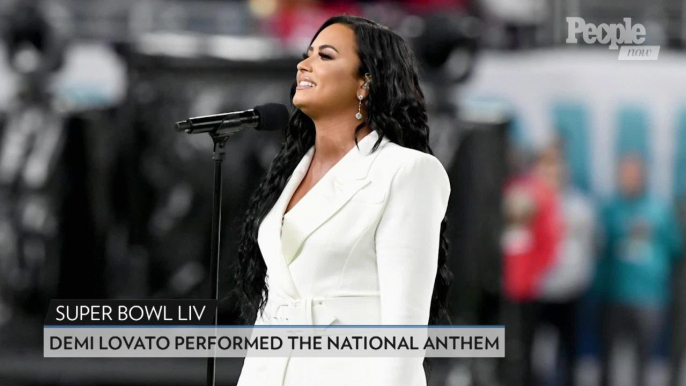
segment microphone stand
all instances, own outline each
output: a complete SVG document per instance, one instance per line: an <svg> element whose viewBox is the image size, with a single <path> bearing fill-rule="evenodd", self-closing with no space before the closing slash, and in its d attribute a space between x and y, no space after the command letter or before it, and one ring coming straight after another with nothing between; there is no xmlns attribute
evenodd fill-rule
<svg viewBox="0 0 686 386"><path fill-rule="evenodd" d="M211 247L210 280L211 299L215 300L214 316L213 321L215 328L215 335L218 319L218 290L219 272L218 268L221 242L221 220L222 198L222 166L225 154L225 145L228 139L234 132L228 134L224 133L220 130L216 130L208 133L212 138L214 145L213 151L214 171L213 206L212 224ZM215 370L216 364L216 346L215 348L215 354L208 358L207 365L207 386L215 386L216 376Z"/></svg>
<svg viewBox="0 0 686 386"><path fill-rule="evenodd" d="M215 300L214 315L213 321L216 335L218 318L218 304L219 260L221 240L222 177L222 165L225 154L225 145L228 139L245 127L259 128L259 124L252 109L247 111L233 114L223 114L195 118L202 120L214 120L219 122L219 126L211 131L206 131L202 127L194 128L193 119L182 121L176 123L176 131L184 131L189 134L207 132L213 140L214 179L211 247L210 274L211 286L210 284L211 299ZM215 370L216 364L216 345L213 354L207 361L207 386L215 386L216 376ZM279 113L278 108L265 105L269 108ZM286 116L288 111L282 107Z"/></svg>

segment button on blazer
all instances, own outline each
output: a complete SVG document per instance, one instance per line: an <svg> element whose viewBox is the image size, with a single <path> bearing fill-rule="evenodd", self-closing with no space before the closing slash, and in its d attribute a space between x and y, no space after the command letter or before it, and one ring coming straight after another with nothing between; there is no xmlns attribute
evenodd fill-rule
<svg viewBox="0 0 686 386"><path fill-rule="evenodd" d="M336 325L340 324L427 325L434 283L437 272L441 223L445 215L451 189L448 176L440 161L432 155L398 145L384 137L376 151L371 151L379 136L375 130L366 135L314 185L308 193L284 216L286 207L308 170L314 151L314 146L309 149L294 170L275 205L262 221L258 233L258 243L267 267L268 300L263 312L257 315L255 325L284 324ZM259 357L249 356L245 359L238 386L325 385L426 386L422 363L424 358Z"/></svg>

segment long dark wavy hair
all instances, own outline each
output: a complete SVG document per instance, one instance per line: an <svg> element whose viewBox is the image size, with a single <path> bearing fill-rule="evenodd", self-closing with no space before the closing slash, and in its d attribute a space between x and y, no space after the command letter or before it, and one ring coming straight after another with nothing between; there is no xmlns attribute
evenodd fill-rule
<svg viewBox="0 0 686 386"><path fill-rule="evenodd" d="M423 92L420 88L416 61L411 49L404 39L384 26L364 18L350 15L338 15L330 18L322 25L312 39L311 44L322 30L331 25L341 23L354 30L358 55L360 60L359 74L371 73L371 78L368 99L364 102L368 119L358 125L354 134L357 145L357 133L367 124L380 135L373 147L375 152L384 136L401 146L432 154L429 144L429 130ZM242 226L234 275L241 319L248 324L254 323L258 311L262 312L267 301L268 289L265 281L266 268L257 240L259 226L278 199L290 176L299 162L315 141L315 127L313 121L299 109L295 108L285 132L285 138L280 150L272 162L266 176L252 196ZM452 275L446 264L448 244L445 234L448 219L444 218L441 225L440 246L438 260L439 269L435 281L431 304L429 324L451 324L445 302ZM297 85L294 81L291 91L291 102Z"/></svg>

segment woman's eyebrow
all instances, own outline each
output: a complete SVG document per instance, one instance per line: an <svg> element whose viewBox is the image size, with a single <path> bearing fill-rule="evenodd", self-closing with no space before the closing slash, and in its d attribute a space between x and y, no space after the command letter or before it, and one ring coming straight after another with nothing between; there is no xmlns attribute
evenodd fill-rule
<svg viewBox="0 0 686 386"><path fill-rule="evenodd" d="M320 51L325 48L330 48L339 53L339 52L335 47L331 45L326 44L324 45L320 45L319 48ZM313 47L311 46L308 48L308 52L313 50Z"/></svg>

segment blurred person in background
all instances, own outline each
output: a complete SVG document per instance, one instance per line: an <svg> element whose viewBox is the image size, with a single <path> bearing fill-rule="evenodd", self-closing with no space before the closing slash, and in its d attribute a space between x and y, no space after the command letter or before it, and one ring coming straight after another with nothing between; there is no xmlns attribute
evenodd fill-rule
<svg viewBox="0 0 686 386"><path fill-rule="evenodd" d="M581 299L589 288L592 281L595 266L596 244L595 232L596 228L595 210L592 201L581 191L571 184L567 167L563 157L562 142L558 142L544 150L542 157L546 160L540 167L542 176L551 184L558 193L562 212L563 230L561 244L549 269L543 276L540 291L540 321L556 328L558 339L557 371L554 375L559 375L563 385L568 386L575 385L575 371L577 355L576 348L577 339L576 328L577 315Z"/></svg>
<svg viewBox="0 0 686 386"><path fill-rule="evenodd" d="M2 297L13 306L0 311L0 321L7 321L11 315L18 316L22 310L40 315L51 298L55 297L58 289L61 259L60 248L64 231L60 216L68 193L63 180L66 168L64 147L66 135L63 122L64 112L57 108L55 96L51 93L50 82L55 73L63 67L69 37L48 16L43 2L34 0L12 2L9 7L9 15L0 26L9 67L18 78L18 87L8 111L6 123L0 133L0 256L0 290Z"/></svg>
<svg viewBox="0 0 686 386"><path fill-rule="evenodd" d="M506 223L502 241L503 253L503 280L505 300L504 316L508 337L505 374L508 384L527 386L536 384L532 360L532 353L535 331L539 322L541 305L539 301L544 278L557 256L563 236L563 223L562 210L556 184L558 156L550 149L544 149L537 154L533 167L506 183L504 197L504 207Z"/></svg>
<svg viewBox="0 0 686 386"><path fill-rule="evenodd" d="M640 385L648 385L647 371L665 320L667 304L670 300L670 278L676 259L682 251L682 239L674 211L669 203L651 195L645 187L646 179L644 158L636 153L626 153L621 156L618 166L618 194L608 202L603 211L604 232L606 236L606 248L600 262L598 280L601 286L601 359L602 365L601 386L610 385L611 365L618 338L626 338L635 345L637 361L634 365L636 382Z"/></svg>
<svg viewBox="0 0 686 386"><path fill-rule="evenodd" d="M682 248L682 257L678 262L673 275L672 288L673 298L671 310L673 316L670 325L671 329L670 350L671 358L670 368L671 372L670 376L671 386L678 386L686 384L686 376L682 375L686 367L685 365L686 355L686 248ZM682 240L686 240L686 194L682 194L678 199L678 211L682 235Z"/></svg>

